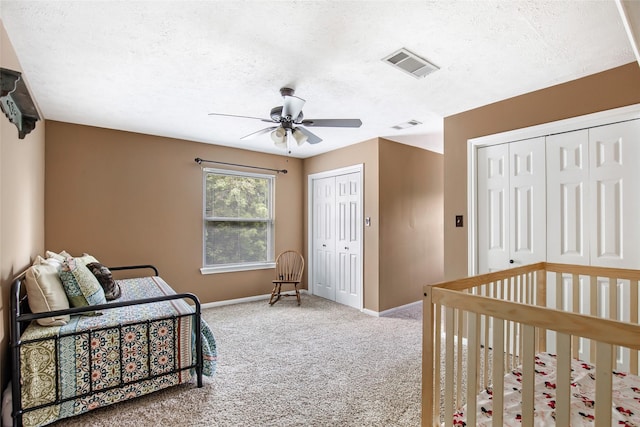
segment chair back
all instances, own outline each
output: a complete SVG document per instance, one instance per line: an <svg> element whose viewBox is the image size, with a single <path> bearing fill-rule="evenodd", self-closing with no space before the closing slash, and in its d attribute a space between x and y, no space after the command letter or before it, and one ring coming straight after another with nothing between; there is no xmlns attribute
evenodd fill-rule
<svg viewBox="0 0 640 427"><path fill-rule="evenodd" d="M276 280L299 282L301 281L304 268L304 259L302 255L296 251L292 250L287 250L278 255L276 262Z"/></svg>

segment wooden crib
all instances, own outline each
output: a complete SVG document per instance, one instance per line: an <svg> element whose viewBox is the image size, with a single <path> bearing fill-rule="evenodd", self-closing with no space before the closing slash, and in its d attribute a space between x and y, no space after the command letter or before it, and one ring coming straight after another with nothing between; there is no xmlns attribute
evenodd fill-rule
<svg viewBox="0 0 640 427"><path fill-rule="evenodd" d="M638 380L638 351L640 347L640 326L638 322L638 306L640 271L548 263L544 262L424 287L422 425L467 425L549 425L550 420L560 427L579 424L602 426L640 424L640 392ZM587 396L588 383L593 383L594 396ZM580 365L588 371L578 379ZM622 395L632 403L618 403ZM553 367L544 361L553 360ZM545 403L537 399L544 395Z"/></svg>

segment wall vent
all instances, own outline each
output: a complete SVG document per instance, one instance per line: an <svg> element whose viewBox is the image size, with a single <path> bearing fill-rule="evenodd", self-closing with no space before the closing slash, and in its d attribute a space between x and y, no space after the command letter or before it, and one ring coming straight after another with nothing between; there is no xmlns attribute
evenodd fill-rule
<svg viewBox="0 0 640 427"><path fill-rule="evenodd" d="M437 66L411 52L404 48L401 49L382 59L385 62L417 78L423 78L427 75L439 69Z"/></svg>

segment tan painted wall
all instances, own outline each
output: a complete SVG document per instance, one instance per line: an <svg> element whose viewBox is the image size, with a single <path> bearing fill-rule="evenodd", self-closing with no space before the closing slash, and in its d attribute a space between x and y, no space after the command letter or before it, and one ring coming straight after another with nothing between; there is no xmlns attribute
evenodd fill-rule
<svg viewBox="0 0 640 427"><path fill-rule="evenodd" d="M467 140L473 138L531 126L634 104L640 103L640 66L635 62L630 64L580 79L506 100L445 118L444 123L444 162L445 216L444 239L445 279L450 280L467 275L467 227L455 228L454 220L455 214L464 214L467 220Z"/></svg>
<svg viewBox="0 0 640 427"><path fill-rule="evenodd" d="M2 114L0 114L0 269L1 273L0 284L1 291L0 308L0 383L3 387L9 379L9 336L10 288L13 277L27 268L37 254L41 253L44 247L44 163L45 141L45 122L41 120L36 124L36 128L22 140L18 138L17 128ZM0 22L0 67L23 72L1 21ZM34 93L30 89L31 98L37 103ZM26 82L28 88L28 76L22 75Z"/></svg>
<svg viewBox="0 0 640 427"><path fill-rule="evenodd" d="M443 155L436 153L382 139L380 139L379 147L380 235L380 275L379 279L380 311L386 310L420 300L423 296L422 285L443 281L444 264L443 255Z"/></svg>
<svg viewBox="0 0 640 427"><path fill-rule="evenodd" d="M373 226L364 228L363 237L363 245L364 249L363 260L364 267L363 276L364 308L379 312L379 265L378 261L379 245L379 226L378 145L378 139L373 139L314 157L305 159L303 173L305 182L304 187L304 201L308 198L307 187L308 175L360 164L364 165L363 187L364 193L364 205L362 211L363 217L371 217ZM307 259L308 238L307 234L308 226L308 210L305 202L304 213L304 235L305 259Z"/></svg>
<svg viewBox="0 0 640 427"><path fill-rule="evenodd" d="M45 241L47 249L59 251L64 249L73 254L90 253L109 266L151 263L158 267L161 275L179 292L194 292L204 303L271 293L273 269L231 273L202 275L199 270L202 265L202 169L193 159L198 158L287 170L289 174L279 174L276 179L276 253L289 248L302 251L302 199L302 160L213 145L65 123L49 121L47 129L46 160L46 206Z"/></svg>

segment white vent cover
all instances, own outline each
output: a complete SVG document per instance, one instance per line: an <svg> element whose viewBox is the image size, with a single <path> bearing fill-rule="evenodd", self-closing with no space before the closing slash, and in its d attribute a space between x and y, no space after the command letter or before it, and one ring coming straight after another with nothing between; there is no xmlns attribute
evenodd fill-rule
<svg viewBox="0 0 640 427"><path fill-rule="evenodd" d="M423 123L414 119L391 127L398 130L400 130L405 129L422 124Z"/></svg>
<svg viewBox="0 0 640 427"><path fill-rule="evenodd" d="M439 69L437 66L411 52L404 48L401 49L382 59L385 62L417 78L423 78L427 75Z"/></svg>

